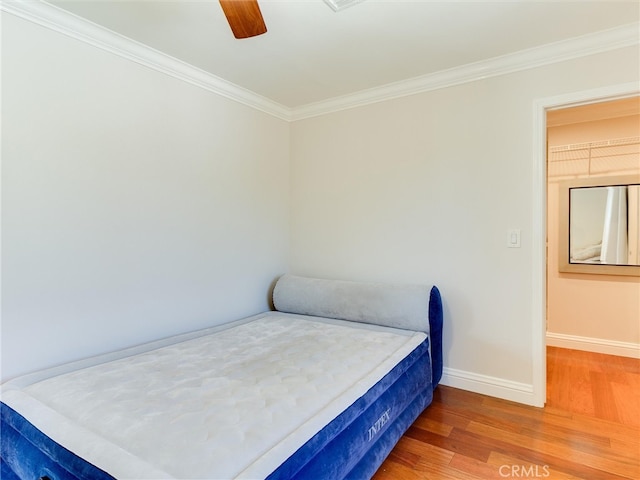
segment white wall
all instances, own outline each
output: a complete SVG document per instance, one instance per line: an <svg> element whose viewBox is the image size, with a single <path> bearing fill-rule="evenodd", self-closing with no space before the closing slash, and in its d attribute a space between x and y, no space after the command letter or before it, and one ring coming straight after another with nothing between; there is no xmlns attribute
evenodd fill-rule
<svg viewBox="0 0 640 480"><path fill-rule="evenodd" d="M5 13L2 37L2 379L66 361L238 318L267 309L271 282L287 269L289 217L289 123L272 117Z"/></svg>
<svg viewBox="0 0 640 480"><path fill-rule="evenodd" d="M534 103L537 99L635 81L639 78L638 48L629 48L357 108L296 122L292 128L292 269L295 273L331 277L438 284L445 302L445 383L528 402L533 380L532 280L534 275L532 244ZM521 248L506 248L507 229L518 228L522 230Z"/></svg>

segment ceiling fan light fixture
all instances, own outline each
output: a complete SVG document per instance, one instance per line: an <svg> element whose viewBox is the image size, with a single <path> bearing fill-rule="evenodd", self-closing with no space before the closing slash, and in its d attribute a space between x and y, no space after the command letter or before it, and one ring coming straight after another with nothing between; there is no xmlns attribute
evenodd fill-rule
<svg viewBox="0 0 640 480"><path fill-rule="evenodd" d="M327 5L333 10L337 12L361 2L365 0L324 0Z"/></svg>

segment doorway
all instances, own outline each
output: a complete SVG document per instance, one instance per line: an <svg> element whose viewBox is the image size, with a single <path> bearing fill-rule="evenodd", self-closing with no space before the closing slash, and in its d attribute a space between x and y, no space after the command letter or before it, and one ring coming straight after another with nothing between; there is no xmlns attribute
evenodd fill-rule
<svg viewBox="0 0 640 480"><path fill-rule="evenodd" d="M637 83L628 83L540 99L534 101L533 164L532 260L532 304L533 354L532 362L533 370L533 389L532 404L542 407L546 400L546 347L547 317L547 136L546 132L548 111L596 103L628 97L640 95L640 89Z"/></svg>
<svg viewBox="0 0 640 480"><path fill-rule="evenodd" d="M634 245L628 241L638 237L628 237L628 228L637 226L638 213L627 200L628 195L636 192L637 186L623 186L624 182L637 185L640 174L640 97L632 96L578 106L547 111L547 325L546 342L550 346L622 356L637 356L639 329L638 286L637 268L630 267L629 246L634 252L633 265L637 264ZM572 195L571 210L572 227L569 235L569 191Z"/></svg>

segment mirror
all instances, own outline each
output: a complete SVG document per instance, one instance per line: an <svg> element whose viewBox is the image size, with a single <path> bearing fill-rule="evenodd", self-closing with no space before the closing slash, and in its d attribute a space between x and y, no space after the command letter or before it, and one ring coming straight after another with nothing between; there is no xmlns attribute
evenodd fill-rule
<svg viewBox="0 0 640 480"><path fill-rule="evenodd" d="M640 175L618 176L580 179L561 182L560 187L559 272L640 276Z"/></svg>

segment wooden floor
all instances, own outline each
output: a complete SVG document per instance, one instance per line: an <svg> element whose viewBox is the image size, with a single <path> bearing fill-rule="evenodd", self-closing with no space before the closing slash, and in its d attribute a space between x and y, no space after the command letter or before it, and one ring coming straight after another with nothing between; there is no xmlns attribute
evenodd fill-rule
<svg viewBox="0 0 640 480"><path fill-rule="evenodd" d="M410 428L375 475L374 480L432 479L436 480L539 479L578 479L591 480L640 479L640 360L549 347L547 361L547 403L544 409L532 407L443 386L436 388L433 402Z"/></svg>

